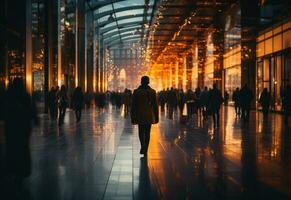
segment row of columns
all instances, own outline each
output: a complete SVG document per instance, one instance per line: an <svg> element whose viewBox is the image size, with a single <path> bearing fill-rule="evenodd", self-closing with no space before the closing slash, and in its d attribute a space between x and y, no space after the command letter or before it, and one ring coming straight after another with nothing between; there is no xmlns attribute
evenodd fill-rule
<svg viewBox="0 0 291 200"><path fill-rule="evenodd" d="M86 12L85 0L76 0L75 11L74 10L75 18L74 35L70 32L63 29L66 28L65 20L66 20L64 8L66 2L63 0L53 0L51 1L45 1L44 8L45 11L44 15L45 21L44 26L44 83L45 105L45 113L48 109L47 100L49 88L55 86L66 85L70 92L75 86L80 86L83 91L96 92L103 92L107 90L106 85L107 78L105 66L105 48L103 39L98 27L94 27L94 10L87 10ZM33 93L33 51L32 28L32 0L26 0L26 32L25 40L26 38L25 73L26 85L28 92ZM54 55L57 55L57 60L55 64L58 69L54 69ZM57 7L57 13L53 13L54 7ZM57 30L57 38L54 34L54 30ZM58 72L56 76L54 70ZM54 19L56 23L52 23ZM55 48L57 51L53 52ZM70 41L76 41L73 43Z"/></svg>
<svg viewBox="0 0 291 200"><path fill-rule="evenodd" d="M257 0L240 0L241 12L241 78L241 86L247 84L252 90L255 95L256 90L255 88L256 74L256 41L257 27L259 19L259 5ZM183 89L193 89L192 82L192 78L193 60L195 56L191 53L181 58L176 58L174 62L164 64L162 76L163 82L163 88L168 88L173 87ZM223 76L224 46L224 21L221 16L216 17L213 25L214 31L212 34L214 49L213 53L214 57L213 83L215 83L219 89L224 90ZM207 49L207 32L198 32L197 35L197 52L196 56L198 68L198 87L203 88L204 86ZM186 77L186 88L185 88L185 84L182 79Z"/></svg>

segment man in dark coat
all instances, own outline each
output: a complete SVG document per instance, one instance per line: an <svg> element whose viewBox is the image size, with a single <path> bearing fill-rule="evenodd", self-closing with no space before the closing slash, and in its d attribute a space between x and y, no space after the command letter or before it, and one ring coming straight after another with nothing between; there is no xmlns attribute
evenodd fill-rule
<svg viewBox="0 0 291 200"><path fill-rule="evenodd" d="M131 119L133 124L137 124L138 125L139 137L141 145L141 147L140 154L144 154L146 157L147 153L150 139L150 135L151 125L154 124L158 123L159 119L158 102L157 103L156 91L149 86L149 77L144 75L141 79L141 84L133 93L132 103L131 110Z"/></svg>

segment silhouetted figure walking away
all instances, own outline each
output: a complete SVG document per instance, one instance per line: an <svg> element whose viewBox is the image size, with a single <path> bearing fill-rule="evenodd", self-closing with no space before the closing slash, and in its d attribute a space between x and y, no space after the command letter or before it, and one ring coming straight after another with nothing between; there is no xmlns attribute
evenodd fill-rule
<svg viewBox="0 0 291 200"><path fill-rule="evenodd" d="M259 103L261 104L263 112L264 117L267 117L268 115L270 103L271 98L270 94L267 89L268 88L264 88L261 94L259 99Z"/></svg>
<svg viewBox="0 0 291 200"><path fill-rule="evenodd" d="M84 96L86 108L90 108L91 102L91 95L89 91L87 91Z"/></svg>
<svg viewBox="0 0 291 200"><path fill-rule="evenodd" d="M291 114L291 86L289 85L287 85L285 91L283 95L283 104L285 119L284 118L285 124L288 124L288 118Z"/></svg>
<svg viewBox="0 0 291 200"><path fill-rule="evenodd" d="M221 103L222 105L223 101L222 95L220 90L218 90L216 84L213 84L213 88L209 93L209 103L208 107L211 113L212 113L213 119L214 127L219 127L220 111Z"/></svg>
<svg viewBox="0 0 291 200"><path fill-rule="evenodd" d="M53 87L52 87L48 94L48 102L50 117L53 120L55 120L57 116L57 90Z"/></svg>
<svg viewBox="0 0 291 200"><path fill-rule="evenodd" d="M169 119L173 119L173 113L175 108L176 110L178 103L178 99L176 91L172 88L171 89L168 93L167 98L168 107L169 113L168 111L169 115Z"/></svg>
<svg viewBox="0 0 291 200"><path fill-rule="evenodd" d="M131 109L131 119L133 124L138 124L139 138L141 145L140 154L144 154L146 157L147 153L150 139L150 135L151 125L154 124L158 123L159 119L158 102L157 103L156 91L151 88L148 84L149 84L149 77L145 76L144 75L141 79L141 85L135 90L134 90Z"/></svg>
<svg viewBox="0 0 291 200"><path fill-rule="evenodd" d="M77 120L77 122L79 122L81 118L82 110L83 101L84 97L81 87L77 87L77 89L76 87L73 93L72 101L73 103L73 107L75 111L75 115Z"/></svg>
<svg viewBox="0 0 291 200"><path fill-rule="evenodd" d="M9 88L7 92L5 97L4 110L5 134L6 138L6 166L8 174L12 176L16 182L16 184L21 184L23 179L31 174L31 162L29 141L31 133L31 122L33 119L36 124L37 122L36 108L32 99L25 89L24 84L22 79L15 78L12 84Z"/></svg>
<svg viewBox="0 0 291 200"><path fill-rule="evenodd" d="M59 113L59 125L61 125L65 122L64 121L66 110L68 106L68 101L69 103L68 99L66 87L63 85L62 85L60 90L58 94Z"/></svg>
<svg viewBox="0 0 291 200"><path fill-rule="evenodd" d="M179 90L178 94L178 98L179 106L180 114L182 117L185 103L185 95L182 89L180 90Z"/></svg>
<svg viewBox="0 0 291 200"><path fill-rule="evenodd" d="M248 120L249 118L250 110L251 106L251 102L253 98L253 94L251 90L247 85L246 83L242 89L241 88L240 95L240 101L242 112L242 117L244 120Z"/></svg>
<svg viewBox="0 0 291 200"><path fill-rule="evenodd" d="M241 115L240 100L240 92L239 88L236 88L236 89L233 93L232 99L234 102L236 116L240 116Z"/></svg>
<svg viewBox="0 0 291 200"><path fill-rule="evenodd" d="M226 105L227 107L229 99L229 94L226 90L224 93L224 105Z"/></svg>
<svg viewBox="0 0 291 200"><path fill-rule="evenodd" d="M204 119L206 120L208 117L207 110L207 106L209 102L209 92L207 87L206 86L202 92L201 91L200 98L200 104L202 112L203 118Z"/></svg>

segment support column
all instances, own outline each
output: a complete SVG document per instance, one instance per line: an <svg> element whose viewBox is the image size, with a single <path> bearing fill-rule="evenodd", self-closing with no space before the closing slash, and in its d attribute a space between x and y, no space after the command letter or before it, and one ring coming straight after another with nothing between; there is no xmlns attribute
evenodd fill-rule
<svg viewBox="0 0 291 200"><path fill-rule="evenodd" d="M75 42L76 42L75 49L76 54L75 55L76 76L77 77L75 85L81 87L84 92L85 88L85 1L83 0L77 0L76 9L76 32L75 37L76 35Z"/></svg>
<svg viewBox="0 0 291 200"><path fill-rule="evenodd" d="M94 60L93 48L94 38L93 34L94 30L93 13L93 11L88 11L87 13L86 11L85 20L86 21L85 32L86 36L85 41L85 51L86 49L85 58L85 91L93 92L94 90L94 65Z"/></svg>
<svg viewBox="0 0 291 200"><path fill-rule="evenodd" d="M183 89L183 67L184 69L183 63L184 65L183 60L183 58L179 58L178 65L178 89Z"/></svg>
<svg viewBox="0 0 291 200"><path fill-rule="evenodd" d="M26 79L26 88L29 93L32 94L32 8L31 6L32 4L31 0L26 0L26 40L25 42L26 46L25 57L26 63L25 67Z"/></svg>
<svg viewBox="0 0 291 200"><path fill-rule="evenodd" d="M1 16L2 20L0 20L3 24L4 29L3 30L3 35L0 39L0 43L4 45L2 46L0 46L0 66L5 66L2 68L0 68L0 80L2 85L0 87L3 86L7 88L8 86L8 48L7 29L8 25L7 21L8 15L7 17L8 8L7 4L7 0L2 0L4 1L0 2L0 18Z"/></svg>
<svg viewBox="0 0 291 200"><path fill-rule="evenodd" d="M203 88L204 86L205 67L206 57L206 42L205 38L201 38L203 39L199 40L197 46L198 44L198 87Z"/></svg>
<svg viewBox="0 0 291 200"><path fill-rule="evenodd" d="M187 54L186 61L186 90L191 89L192 87L192 76L193 60L193 54L189 54L188 56Z"/></svg>
<svg viewBox="0 0 291 200"><path fill-rule="evenodd" d="M175 69L174 74L174 82L175 80L174 85L173 87L178 88L179 74L179 62L177 61L175 61L174 66Z"/></svg>
<svg viewBox="0 0 291 200"><path fill-rule="evenodd" d="M257 27L259 23L259 4L258 0L240 0L241 10L241 76L242 74L241 82L243 87L247 83L255 97L256 87L256 43ZM255 103L255 101L252 102Z"/></svg>
<svg viewBox="0 0 291 200"><path fill-rule="evenodd" d="M63 72L62 67L63 69L62 63L63 63L62 59L63 59L62 53L63 37L64 37L62 32L62 28L64 22L62 22L64 11L61 10L61 8L63 4L63 0L57 0L58 2L58 26L58 61L58 86L62 86L60 85L64 84L63 74L62 74Z"/></svg>
<svg viewBox="0 0 291 200"><path fill-rule="evenodd" d="M223 89L222 82L223 61L224 47L224 29L222 25L220 23L219 19L214 22L215 30L213 34L213 38L214 50L213 55L214 53L214 73L213 75L214 79L214 83L216 83L217 87L221 90Z"/></svg>
<svg viewBox="0 0 291 200"><path fill-rule="evenodd" d="M101 35L99 35L98 42L98 91L101 92L102 92L103 84L103 63L104 65L103 58L104 48L103 43L104 45L103 40L103 36Z"/></svg>
<svg viewBox="0 0 291 200"><path fill-rule="evenodd" d="M49 88L53 86L54 85L53 74L53 48L52 29L52 10L53 8L52 1L45 1L44 7L45 9L45 23L44 48L44 101L45 105L44 110L45 113L48 113L48 96Z"/></svg>

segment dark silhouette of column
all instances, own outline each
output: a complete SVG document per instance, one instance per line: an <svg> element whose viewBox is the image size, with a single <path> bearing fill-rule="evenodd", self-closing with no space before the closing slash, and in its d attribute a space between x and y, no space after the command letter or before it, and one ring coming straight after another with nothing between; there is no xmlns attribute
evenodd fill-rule
<svg viewBox="0 0 291 200"><path fill-rule="evenodd" d="M86 85L87 87L85 89L91 92L93 92L93 75L94 71L93 68L94 64L93 51L93 45L94 41L93 34L94 29L93 18L93 11L88 11L86 14L86 37L85 44L86 48L85 61L85 65L86 75L85 73L86 79Z"/></svg>
<svg viewBox="0 0 291 200"><path fill-rule="evenodd" d="M220 21L219 17L217 16L218 19L214 21L214 25L215 31L214 30L213 35L214 53L213 51L214 57L214 73L213 75L214 79L214 83L216 83L218 88L221 89L222 89L222 79L223 63L224 45L224 28Z"/></svg>
<svg viewBox="0 0 291 200"><path fill-rule="evenodd" d="M45 105L44 112L47 113L48 111L48 97L49 87L53 86L54 85L53 74L53 42L52 33L53 27L52 29L53 8L53 4L52 6L53 1L44 1L45 13L45 23L44 46L44 89Z"/></svg>
<svg viewBox="0 0 291 200"><path fill-rule="evenodd" d="M248 84L254 95L256 91L256 54L256 43L257 29L259 22L259 13L260 13L258 0L240 0L241 10L241 64L242 86Z"/></svg>
<svg viewBox="0 0 291 200"><path fill-rule="evenodd" d="M75 63L77 75L78 83L75 83L82 87L83 92L85 89L85 0L77 0L76 7L76 35L76 40L75 53L76 51L75 58Z"/></svg>
<svg viewBox="0 0 291 200"><path fill-rule="evenodd" d="M189 54L188 56L187 54L186 61L186 78L187 76L186 83L186 88L187 90L192 88L192 76L193 60L193 54Z"/></svg>
<svg viewBox="0 0 291 200"><path fill-rule="evenodd" d="M26 32L25 39L25 60L26 66L25 64L26 86L27 90L31 95L32 93L32 52L32 7L31 3L32 4L31 0L26 0L26 27L25 34Z"/></svg>
<svg viewBox="0 0 291 200"><path fill-rule="evenodd" d="M0 84L4 84L7 88L8 78L8 50L7 31L7 8L8 8L7 4L7 0L4 0L0 2L0 23L3 26L0 31L0 66L5 66L2 68L0 68L0 74L1 82Z"/></svg>
<svg viewBox="0 0 291 200"><path fill-rule="evenodd" d="M183 89L183 75L184 65L183 58L182 58L179 56L180 57L178 63L178 87L179 89Z"/></svg>
<svg viewBox="0 0 291 200"><path fill-rule="evenodd" d="M197 45L198 45L198 87L203 88L204 86L205 67L206 55L206 41L205 37L203 33L199 33Z"/></svg>

